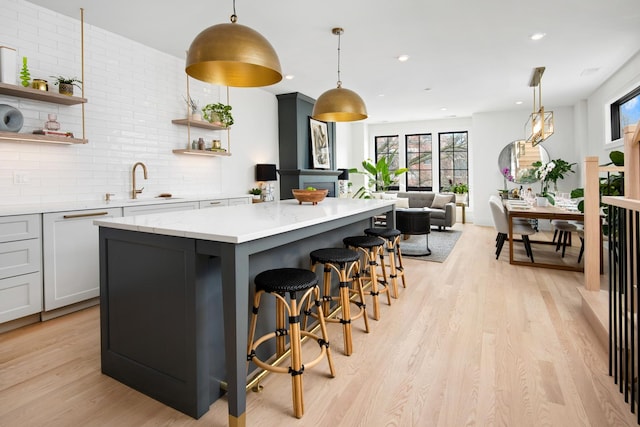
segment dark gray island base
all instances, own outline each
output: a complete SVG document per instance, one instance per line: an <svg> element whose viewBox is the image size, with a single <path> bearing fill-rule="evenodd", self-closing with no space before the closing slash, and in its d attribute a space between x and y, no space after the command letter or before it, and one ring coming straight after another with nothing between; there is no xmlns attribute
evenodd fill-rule
<svg viewBox="0 0 640 427"><path fill-rule="evenodd" d="M209 240L205 231L174 236L166 234L180 234L180 225L168 230L166 218L178 215L182 223L188 215L182 212L123 218L118 222L96 221L100 228L101 308L101 350L102 372L133 388L197 419L208 411L210 405L222 395L221 382L227 383L230 426L246 426L246 360L247 328L253 291L252 278L261 271L276 267L309 267L309 252L320 247L342 246L342 238L351 235L361 235L363 229L371 226L371 216L387 213L389 222L393 225L393 204L377 204L364 211L303 226L288 226L289 230L239 242ZM257 206L246 205L205 210L217 215L223 209L237 219ZM146 231L133 230L136 218L145 219L137 223L147 225L157 218L162 223L164 231ZM186 218L190 229L201 217ZM298 209L310 209L310 205L302 205Z"/></svg>

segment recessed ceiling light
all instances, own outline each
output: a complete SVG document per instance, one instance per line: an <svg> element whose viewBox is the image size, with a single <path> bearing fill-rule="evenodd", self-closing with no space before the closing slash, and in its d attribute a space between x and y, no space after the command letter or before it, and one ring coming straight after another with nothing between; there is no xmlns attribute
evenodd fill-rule
<svg viewBox="0 0 640 427"><path fill-rule="evenodd" d="M403 62L407 61L409 59L409 55L404 54L402 55L401 55L397 57L398 61Z"/></svg>
<svg viewBox="0 0 640 427"><path fill-rule="evenodd" d="M295 77L294 75L288 74L286 76L285 74L285 79L290 80L294 79Z"/></svg>
<svg viewBox="0 0 640 427"><path fill-rule="evenodd" d="M523 101L516 101L515 103L516 105L520 105L523 104Z"/></svg>
<svg viewBox="0 0 640 427"><path fill-rule="evenodd" d="M539 32L531 35L530 38L531 40L536 41L541 39L545 37L547 33Z"/></svg>
<svg viewBox="0 0 640 427"><path fill-rule="evenodd" d="M383 97L386 95L384 94L378 94L378 97Z"/></svg>
<svg viewBox="0 0 640 427"><path fill-rule="evenodd" d="M443 111L447 111L447 108L445 107L443 107L439 110Z"/></svg>

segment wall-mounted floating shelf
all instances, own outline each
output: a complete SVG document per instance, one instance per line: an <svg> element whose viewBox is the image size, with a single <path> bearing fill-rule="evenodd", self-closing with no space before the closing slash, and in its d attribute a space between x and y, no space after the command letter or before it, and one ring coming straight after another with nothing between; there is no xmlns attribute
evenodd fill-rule
<svg viewBox="0 0 640 427"><path fill-rule="evenodd" d="M8 132L0 132L0 141L23 142L45 143L66 145L81 144L87 144L89 139L81 139L68 137L49 135L41 135L24 133Z"/></svg>
<svg viewBox="0 0 640 427"><path fill-rule="evenodd" d="M172 153L179 154L195 155L206 156L231 156L231 153L219 151L203 150L180 149L174 149Z"/></svg>
<svg viewBox="0 0 640 427"><path fill-rule="evenodd" d="M184 119L176 119L172 120L172 123L175 124L195 127L207 129L212 130L228 130L230 127L223 127L212 124L206 121L200 120L191 120L186 118Z"/></svg>
<svg viewBox="0 0 640 427"><path fill-rule="evenodd" d="M4 83L0 83L0 94L46 102L48 102L63 105L76 105L86 103L87 99L81 97L62 95L58 93L39 90L28 87L26 87Z"/></svg>

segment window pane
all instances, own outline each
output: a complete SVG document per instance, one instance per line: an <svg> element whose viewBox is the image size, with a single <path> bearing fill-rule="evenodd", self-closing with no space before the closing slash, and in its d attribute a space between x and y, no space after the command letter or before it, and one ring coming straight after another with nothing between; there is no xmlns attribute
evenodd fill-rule
<svg viewBox="0 0 640 427"><path fill-rule="evenodd" d="M431 190L432 186L432 160L431 143L432 139L431 134L418 134L414 135L405 135L406 159L406 166L410 171L406 176L406 184L408 189L417 190Z"/></svg>

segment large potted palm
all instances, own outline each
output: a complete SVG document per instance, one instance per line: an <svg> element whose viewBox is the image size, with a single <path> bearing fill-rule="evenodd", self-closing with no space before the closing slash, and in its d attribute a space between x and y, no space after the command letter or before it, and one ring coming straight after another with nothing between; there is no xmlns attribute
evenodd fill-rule
<svg viewBox="0 0 640 427"><path fill-rule="evenodd" d="M376 164L371 159L363 160L362 165L363 170L359 170L355 168L348 169L350 173L362 174L367 177L366 185L357 190L353 197L356 198L372 198L371 193L380 191L384 192L389 190L389 188L397 183L400 176L409 170L406 168L399 168L395 170L390 170L386 157L381 157Z"/></svg>

